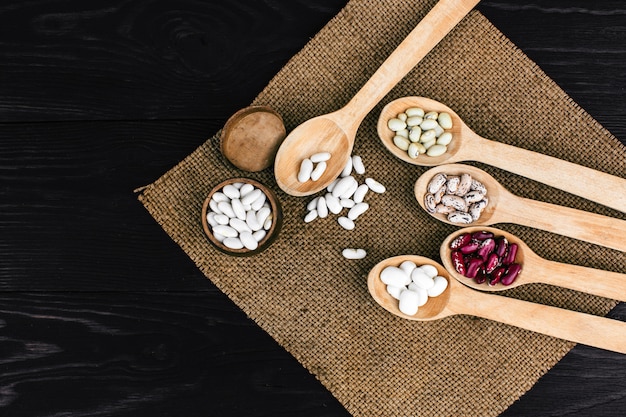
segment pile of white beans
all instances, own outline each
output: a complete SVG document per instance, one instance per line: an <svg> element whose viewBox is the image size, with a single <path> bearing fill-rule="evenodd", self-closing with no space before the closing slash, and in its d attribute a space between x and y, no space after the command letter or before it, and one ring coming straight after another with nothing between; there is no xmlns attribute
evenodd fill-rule
<svg viewBox="0 0 626 417"><path fill-rule="evenodd" d="M429 213L437 213L447 215L448 221L458 224L469 224L478 220L488 203L487 192L486 187L479 181L471 177L471 175L466 173L458 175L449 175L445 173L438 173L432 178L427 187L427 192L424 198L424 206Z"/></svg>
<svg viewBox="0 0 626 417"><path fill-rule="evenodd" d="M297 177L297 179L301 184L310 180L315 181L319 180L326 169L327 163L331 156L330 152L319 152L312 155L308 158L302 159Z"/></svg>
<svg viewBox="0 0 626 417"><path fill-rule="evenodd" d="M399 301L399 308L402 313L412 316L418 312L419 307L425 305L430 297L436 297L442 294L446 289L448 285L448 281L445 277L438 275L437 269L434 265L426 264L418 266L412 261L403 261L399 266L387 266L381 271L380 278L383 283L386 284L386 290L391 296Z"/></svg>
<svg viewBox="0 0 626 417"><path fill-rule="evenodd" d="M266 194L260 189L249 183L237 182L226 186L212 195L206 217L212 233L216 240L222 243L229 249L241 249L245 248L252 251L257 249L259 244L266 236L272 225L273 217L271 206L267 200Z"/></svg>
<svg viewBox="0 0 626 417"><path fill-rule="evenodd" d="M388 128L394 132L393 143L400 149L406 151L411 159L415 159L421 154L425 154L432 157L439 156L443 154L447 151L447 147L452 140L452 133L445 131L452 128L452 119L449 113L445 112L427 111L418 107L411 107L399 114L394 118L389 119L387 124Z"/></svg>
<svg viewBox="0 0 626 417"><path fill-rule="evenodd" d="M381 183L370 177L365 178L363 183L359 183L355 174L362 177L365 173L365 168L362 158L357 155L352 155L348 160L339 177L328 186L323 195L316 196L306 204L307 213L304 218L305 223L309 223L319 218L327 218L330 214L338 215L337 221L340 226L346 230L353 230L357 219L371 207L365 200L366 194L370 191L380 194L386 192L386 187ZM341 254L348 259L360 259L366 257L366 253L363 249L345 248ZM345 209L348 213L341 214Z"/></svg>

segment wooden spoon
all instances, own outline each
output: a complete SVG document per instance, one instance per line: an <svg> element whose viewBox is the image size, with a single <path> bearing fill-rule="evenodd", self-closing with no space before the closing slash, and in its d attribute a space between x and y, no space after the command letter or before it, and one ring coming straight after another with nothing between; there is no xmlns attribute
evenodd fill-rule
<svg viewBox="0 0 626 417"><path fill-rule="evenodd" d="M379 118L377 129L380 138L389 151L399 158L411 164L423 166L435 166L447 163L466 161L482 162L537 181L626 213L626 179L612 175L543 154L483 138L471 130L455 112L445 105L434 100L422 97L404 97L391 102L384 107ZM387 127L387 121L410 107L416 106L429 111L447 112L451 115L453 123L452 132L453 138L446 153L437 157L430 157L422 155L415 159L410 158L406 152L396 147L393 142L394 133Z"/></svg>
<svg viewBox="0 0 626 417"><path fill-rule="evenodd" d="M274 171L277 183L286 193L296 196L310 195L327 187L341 172L351 154L357 130L362 121L371 110L430 50L434 48L480 0L440 0L409 34L383 63L356 95L342 108L334 112L310 119L294 129L286 138L276 154ZM297 178L301 161L318 152L330 152L332 156L324 173L319 180L300 183Z"/></svg>
<svg viewBox="0 0 626 417"><path fill-rule="evenodd" d="M374 266L368 275L368 289L375 301L389 312L405 319L424 321L435 320L457 314L465 314L488 319L543 334L599 348L626 354L626 323L620 321L588 314L497 295L479 292L469 288L451 278L443 266L425 257L413 255L403 255L386 259ZM399 266L404 260L410 260L419 265L426 263L436 266L440 275L448 279L448 288L438 297L430 298L426 304L413 316L404 315L398 308L398 301L389 295L384 284L379 277L382 270L387 266Z"/></svg>
<svg viewBox="0 0 626 417"><path fill-rule="evenodd" d="M425 207L424 197L427 193L427 186L431 179L438 173L457 175L467 173L484 184L487 190L488 204L479 219L471 224L479 226L491 225L499 223L512 223L535 228L581 240L621 251L626 251L626 221L571 208L525 198L514 195L508 191L494 178L484 171L472 166L461 164L447 164L429 169L416 180L414 191L417 202L428 212ZM445 214L429 213L440 221L458 226L462 225L450 222Z"/></svg>
<svg viewBox="0 0 626 417"><path fill-rule="evenodd" d="M514 235L499 229L487 227L475 226L461 229L451 234L445 239L440 248L440 254L443 264L450 275L467 286L484 291L500 291L531 283L543 283L570 289L616 300L626 301L626 274L624 274L552 261L542 258L531 250L523 241ZM451 260L451 252L450 243L461 234L478 232L481 231L491 232L496 236L503 236L511 243L516 243L518 247L516 259L518 263L522 265L522 271L511 285L506 286L499 283L490 286L486 283L480 284L473 279L465 277L456 271Z"/></svg>

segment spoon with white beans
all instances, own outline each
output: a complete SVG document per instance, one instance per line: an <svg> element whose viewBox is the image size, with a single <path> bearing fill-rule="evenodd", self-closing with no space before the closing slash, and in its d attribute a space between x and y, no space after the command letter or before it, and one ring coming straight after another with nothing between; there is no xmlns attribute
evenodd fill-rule
<svg viewBox="0 0 626 417"><path fill-rule="evenodd" d="M464 164L446 164L429 169L419 177L414 186L415 197L422 208L440 221L458 226L484 226L502 223L511 223L543 230L617 250L626 251L626 221L593 213L517 196L510 192L494 178L483 170ZM486 192L484 209L476 219L459 215L460 221L456 222L449 220L456 214L443 213L429 205L429 191L435 178L448 177L460 177L465 174L483 185ZM453 196L449 199L456 203L463 204L464 197Z"/></svg>
<svg viewBox="0 0 626 417"><path fill-rule="evenodd" d="M626 323L620 321L560 308L477 291L465 286L451 277L443 266L425 257L414 255L402 255L383 260L373 267L368 275L368 290L375 301L386 310L399 317L410 320L425 321L437 320L454 315L470 315L487 319L558 338L599 348L626 354ZM448 280L448 285L442 294L429 300L426 304L420 307L415 315L408 315L401 312L396 299L386 290L386 284L381 281L380 276L382 270L389 266L398 266L405 261L411 261L418 265L427 263L436 266L439 275Z"/></svg>
<svg viewBox="0 0 626 417"><path fill-rule="evenodd" d="M388 57L350 101L342 108L334 112L309 119L290 132L281 145L276 155L274 170L276 181L280 188L290 195L301 196L313 194L327 187L340 174L351 154L358 128L364 118L389 91L431 50L448 34L480 0L440 0ZM327 152L331 154L323 173L316 181L299 181L298 176L303 161L313 155Z"/></svg>
<svg viewBox="0 0 626 417"><path fill-rule="evenodd" d="M473 132L455 112L443 103L424 97L403 97L387 104L381 112L377 127L379 137L388 150L397 157L411 164L423 166L435 166L443 164L466 161L473 161L485 163L548 185L626 213L626 179L547 155L484 138ZM437 156L421 155L412 159L405 151L400 149L392 142L396 132L389 129L388 122L407 109L416 107L449 114L452 120L451 134L453 138L447 147L447 151Z"/></svg>
<svg viewBox="0 0 626 417"><path fill-rule="evenodd" d="M557 262L542 258L531 250L529 246L516 236L500 229L478 226L461 229L450 234L443 242L440 248L440 254L442 262L449 274L462 283L477 290L488 291L500 291L531 283L543 283L621 301L626 301L626 275L619 273ZM521 271L515 280L509 283L497 282L491 285L488 281L480 282L457 271L454 259L453 252L459 252L473 244L471 237L476 234L493 235L490 239L500 240L508 247L516 245L515 263L521 265ZM467 253L468 257L474 257L473 248L468 248ZM502 252L509 249L504 247Z"/></svg>

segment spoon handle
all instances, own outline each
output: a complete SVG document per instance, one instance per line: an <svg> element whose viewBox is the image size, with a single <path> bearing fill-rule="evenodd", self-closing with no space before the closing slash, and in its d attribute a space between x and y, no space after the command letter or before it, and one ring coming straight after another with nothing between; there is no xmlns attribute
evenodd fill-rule
<svg viewBox="0 0 626 417"><path fill-rule="evenodd" d="M466 294L459 302L464 305L457 306L465 313L518 327L535 332L599 348L626 354L626 322L611 319L555 307L492 294L486 294L468 289L462 293Z"/></svg>
<svg viewBox="0 0 626 417"><path fill-rule="evenodd" d="M626 179L579 165L547 155L483 138L475 134L478 140L473 151L474 155L473 159L537 181L620 211L626 213Z"/></svg>
<svg viewBox="0 0 626 417"><path fill-rule="evenodd" d="M387 93L425 56L465 17L480 0L440 0L399 45L388 57L361 89L350 101L345 107L347 116L358 126L362 120Z"/></svg>
<svg viewBox="0 0 626 417"><path fill-rule="evenodd" d="M561 263L548 260L544 260L536 264L531 271L527 271L532 278L532 282L538 282L553 285L603 297L626 302L626 274L575 265Z"/></svg>
<svg viewBox="0 0 626 417"><path fill-rule="evenodd" d="M626 251L626 221L610 217L571 208L511 195L510 201L499 203L503 206L501 220L543 230L621 251Z"/></svg>

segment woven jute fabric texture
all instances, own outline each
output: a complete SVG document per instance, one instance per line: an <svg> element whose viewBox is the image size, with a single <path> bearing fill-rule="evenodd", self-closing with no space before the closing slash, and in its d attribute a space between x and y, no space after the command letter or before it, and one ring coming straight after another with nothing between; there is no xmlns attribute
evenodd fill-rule
<svg viewBox="0 0 626 417"><path fill-rule="evenodd" d="M449 104L479 135L625 177L626 148L580 108L547 76L477 11L472 12L366 117L358 132L353 153L362 156L367 169L366 175L386 185L387 193L366 195L370 209L357 220L355 231L342 230L334 215L305 224L306 203L312 198L289 197L276 186L272 169L252 174L237 170L219 154L219 131L189 156L140 193L139 200L212 282L324 384L354 416L497 416L526 391L572 347L572 343L482 319L462 315L431 322L406 321L389 314L375 303L367 291L366 278L370 268L385 258L402 254L419 254L439 261L439 245L455 228L432 219L419 206L413 195L413 183L427 168L406 164L387 152L376 135L377 116L385 103L402 96L421 95ZM275 77L253 102L274 107L283 117L288 131L311 117L336 110L347 103L395 47L434 5L435 1L402 1L352 0ZM284 210L284 225L278 238L268 250L250 258L236 258L220 253L210 245L201 226L201 206L210 189L224 179L246 175L276 189ZM619 252L515 224L502 224L498 227L518 235L542 258L620 272L626 271L626 256ZM514 194L624 219L624 214L490 166L469 162L488 171ZM616 302L546 285L529 285L503 293L507 296L604 316ZM340 253L346 247L364 248L369 254L362 260L345 260Z"/></svg>

